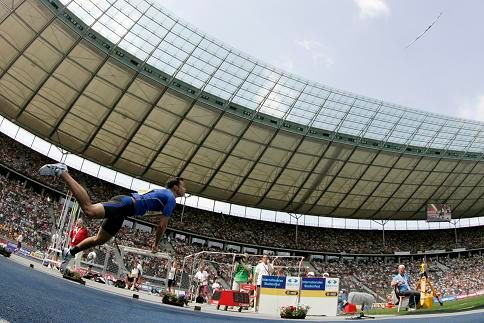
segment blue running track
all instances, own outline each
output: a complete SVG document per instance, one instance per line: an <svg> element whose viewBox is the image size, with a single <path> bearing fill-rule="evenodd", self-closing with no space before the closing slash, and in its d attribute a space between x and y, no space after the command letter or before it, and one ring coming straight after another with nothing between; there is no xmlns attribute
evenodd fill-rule
<svg viewBox="0 0 484 323"><path fill-rule="evenodd" d="M158 305L116 295L111 294L67 281L26 267L0 256L0 321L5 320L12 322L32 323L37 322L103 322L132 323L141 322L145 323L154 322L227 322L276 322L281 320L269 320L257 319L253 317L237 317L190 311ZM445 323L484 323L484 312L478 313L457 316L427 317L423 316L394 320L399 323L409 322L416 323L424 322ZM390 322L390 320L383 320L375 319L370 322Z"/></svg>

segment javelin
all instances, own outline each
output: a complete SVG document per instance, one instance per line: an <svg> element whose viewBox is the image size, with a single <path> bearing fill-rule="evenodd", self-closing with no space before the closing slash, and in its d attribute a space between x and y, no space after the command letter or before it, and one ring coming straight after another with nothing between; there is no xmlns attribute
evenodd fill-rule
<svg viewBox="0 0 484 323"><path fill-rule="evenodd" d="M426 33L427 33L430 28L436 23L443 14L443 12L441 12L438 16L419 36L404 48L408 48L418 40Z"/></svg>

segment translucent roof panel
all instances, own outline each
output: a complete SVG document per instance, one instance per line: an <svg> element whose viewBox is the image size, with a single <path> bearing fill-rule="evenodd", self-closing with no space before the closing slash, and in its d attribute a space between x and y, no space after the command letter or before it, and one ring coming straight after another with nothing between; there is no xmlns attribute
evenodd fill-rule
<svg viewBox="0 0 484 323"><path fill-rule="evenodd" d="M218 41L179 19L155 2L140 0L133 1L119 0L104 1L100 0L62 0L64 5L94 30L138 58L187 83L201 89L206 87L209 92L249 108L282 119L346 134L429 148L460 150L482 152L482 146L473 145L472 136L466 135L463 127L482 131L483 125L477 122L467 121L431 114L316 84L272 67ZM328 93L334 94L328 99Z"/></svg>

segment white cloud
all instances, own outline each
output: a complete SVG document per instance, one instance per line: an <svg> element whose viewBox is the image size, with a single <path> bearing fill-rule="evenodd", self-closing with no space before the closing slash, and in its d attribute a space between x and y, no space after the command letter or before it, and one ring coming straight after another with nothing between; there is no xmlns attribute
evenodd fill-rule
<svg viewBox="0 0 484 323"><path fill-rule="evenodd" d="M314 62L323 64L324 65L327 67L328 67L332 66L334 62L332 58L322 52L315 52L312 54L312 58Z"/></svg>
<svg viewBox="0 0 484 323"><path fill-rule="evenodd" d="M297 43L298 45L309 51L311 50L320 49L322 48L322 44L319 42L315 40L303 39L305 40L297 41Z"/></svg>
<svg viewBox="0 0 484 323"><path fill-rule="evenodd" d="M460 108L458 109L458 113L459 117L466 119L473 120L484 121L484 95L481 95L476 98L473 102L466 104Z"/></svg>
<svg viewBox="0 0 484 323"><path fill-rule="evenodd" d="M365 19L374 18L382 16L388 16L390 13L390 9L385 0L354 0L360 11L360 18Z"/></svg>
<svg viewBox="0 0 484 323"><path fill-rule="evenodd" d="M274 60L273 62L274 66L284 71L290 72L290 73L294 72L294 62L292 58L288 56L282 56L279 58Z"/></svg>
<svg viewBox="0 0 484 323"><path fill-rule="evenodd" d="M334 62L331 56L328 55L324 47L319 41L311 39L304 39L296 42L297 44L308 52L311 58L314 63L322 64L327 67L332 66Z"/></svg>

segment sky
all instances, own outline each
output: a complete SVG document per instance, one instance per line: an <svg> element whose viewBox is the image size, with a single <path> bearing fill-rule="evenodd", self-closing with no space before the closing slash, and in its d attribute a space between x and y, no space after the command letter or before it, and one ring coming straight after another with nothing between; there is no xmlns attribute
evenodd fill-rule
<svg viewBox="0 0 484 323"><path fill-rule="evenodd" d="M484 1L476 0L451 1L445 0L309 0L243 0L155 0L176 16L223 42L256 58L289 72L319 83L355 93L421 110L463 118L484 121L484 25L482 17L484 10ZM407 49L405 47L426 29L442 11L442 16L423 37Z"/></svg>

